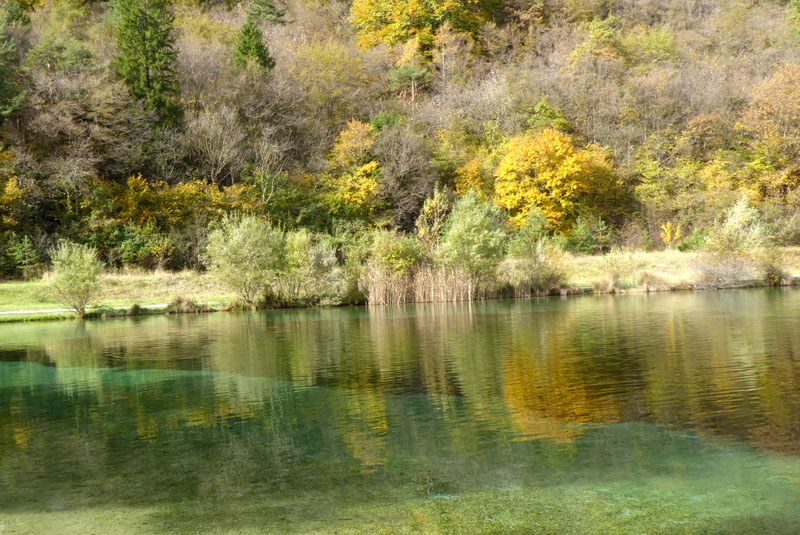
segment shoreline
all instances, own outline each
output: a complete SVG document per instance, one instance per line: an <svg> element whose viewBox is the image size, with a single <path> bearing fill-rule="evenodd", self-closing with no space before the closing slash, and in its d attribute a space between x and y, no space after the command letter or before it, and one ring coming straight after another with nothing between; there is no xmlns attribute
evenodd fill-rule
<svg viewBox="0 0 800 535"><path fill-rule="evenodd" d="M521 300L548 297L588 296L663 293L687 291L713 291L743 289L778 288L800 286L800 274L793 274L779 285L767 285L763 280L751 279L728 283L686 284L669 287L644 285L639 287L606 291L600 291L589 285L574 286L551 291L545 294L536 294L527 296L499 295L473 300L478 301L513 299ZM141 305L134 303L128 306L100 306L87 311L84 320L102 320L116 318L128 318L163 315L196 314L222 312L239 312L243 309L232 307L230 303L216 301L200 302L178 298L171 303L164 303ZM76 313L69 309L32 309L0 311L0 324L78 320ZM370 305L366 303L359 305L342 305L257 308L253 311L354 307L384 307L396 305ZM432 303L430 302L408 302L403 305ZM467 301L456 301L461 304Z"/></svg>

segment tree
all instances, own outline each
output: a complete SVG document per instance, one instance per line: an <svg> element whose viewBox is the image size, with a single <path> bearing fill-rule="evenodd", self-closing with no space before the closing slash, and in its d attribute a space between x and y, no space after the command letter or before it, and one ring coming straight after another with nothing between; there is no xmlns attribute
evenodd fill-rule
<svg viewBox="0 0 800 535"><path fill-rule="evenodd" d="M6 31L6 22L0 23L0 124L4 118L17 111L25 95L17 86L19 67L15 53L16 47L11 38Z"/></svg>
<svg viewBox="0 0 800 535"><path fill-rule="evenodd" d="M118 0L116 7L117 22L116 35L117 54L114 59L113 66L119 78L123 80L134 98L145 100L149 107L158 114L159 122L163 124L173 123L180 118L179 87L176 69L177 54L175 50L176 35L173 26L174 17L167 8L167 0Z"/></svg>
<svg viewBox="0 0 800 535"><path fill-rule="evenodd" d="M428 254L432 254L439 242L450 207L449 201L445 193L436 188L433 195L426 199L415 224L415 233L421 246Z"/></svg>
<svg viewBox="0 0 800 535"><path fill-rule="evenodd" d="M98 257L95 248L86 245L62 241L59 245L50 251L53 269L53 277L50 283L50 290L54 298L60 303L75 310L79 318L83 318L88 305L97 295L101 288L99 277L103 270L103 266Z"/></svg>
<svg viewBox="0 0 800 535"><path fill-rule="evenodd" d="M241 28L236 40L234 47L233 59L235 64L245 68L252 61L257 65L266 70L270 70L274 67L275 62L264 43L262 32L249 16L247 21Z"/></svg>
<svg viewBox="0 0 800 535"><path fill-rule="evenodd" d="M411 103L415 102L418 90L427 87L430 83L431 79L430 70L426 67L417 65L412 63L408 63L400 66L390 71L390 89L393 91L399 91L402 95L409 95Z"/></svg>
<svg viewBox="0 0 800 535"><path fill-rule="evenodd" d="M482 24L488 21L502 5L492 0L354 0L351 9L351 18L359 31L361 43L366 46L373 46L382 42L391 45L400 44L415 40L421 51L426 52L433 48L437 31L446 21L455 32L461 32L476 37Z"/></svg>
<svg viewBox="0 0 800 535"><path fill-rule="evenodd" d="M509 141L505 155L495 171L495 203L510 212L515 223L520 227L533 206L539 207L555 230L563 231L568 229L581 208L598 208L597 203L614 203L617 199L618 186L608 156L595 145L584 149L575 146L569 136L556 130L548 129L536 134L528 134L513 138Z"/></svg>
<svg viewBox="0 0 800 535"><path fill-rule="evenodd" d="M482 198L476 193L471 191L457 201L447 221L445 230L437 250L438 261L443 265L454 269L467 279L468 289L468 299L472 300L475 290L480 283L489 281L494 277L496 268L503 255L506 237L503 214L492 203Z"/></svg>
<svg viewBox="0 0 800 535"><path fill-rule="evenodd" d="M800 66L793 64L786 64L753 89L753 99L744 116L745 124L755 131L760 142L780 151L785 151L787 156L795 154L800 148L800 137L798 133L800 126Z"/></svg>
<svg viewBox="0 0 800 535"><path fill-rule="evenodd" d="M265 296L274 286L281 268L285 250L285 235L278 229L274 228L265 220L252 216L227 217L209 234L206 256L210 271L237 293L248 306L253 307L258 299Z"/></svg>
<svg viewBox="0 0 800 535"><path fill-rule="evenodd" d="M277 8L272 0L253 0L248 11L249 18L253 18L254 20L267 23L282 24L286 24L285 15L287 10L284 8Z"/></svg>

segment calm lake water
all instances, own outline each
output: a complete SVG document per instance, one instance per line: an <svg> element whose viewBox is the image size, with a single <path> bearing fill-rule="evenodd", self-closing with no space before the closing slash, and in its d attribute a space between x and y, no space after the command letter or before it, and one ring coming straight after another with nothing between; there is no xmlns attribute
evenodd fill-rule
<svg viewBox="0 0 800 535"><path fill-rule="evenodd" d="M210 533L800 533L800 290L751 290L486 302L477 304L281 311L0 326L0 533Z"/></svg>

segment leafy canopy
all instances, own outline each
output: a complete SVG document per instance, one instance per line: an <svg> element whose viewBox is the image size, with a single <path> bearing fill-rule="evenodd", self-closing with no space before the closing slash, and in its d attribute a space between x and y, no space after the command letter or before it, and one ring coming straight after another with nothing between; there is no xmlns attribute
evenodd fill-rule
<svg viewBox="0 0 800 535"><path fill-rule="evenodd" d="M265 220L252 216L225 217L217 227L209 234L206 255L210 271L237 293L248 306L253 306L259 298L264 297L276 283L283 262L285 249L285 237L282 231L273 227Z"/></svg>
<svg viewBox="0 0 800 535"><path fill-rule="evenodd" d="M493 276L495 268L503 255L506 237L503 214L489 201L482 198L472 190L462 197L456 202L448 219L437 252L440 263L460 271L474 282Z"/></svg>
<svg viewBox="0 0 800 535"><path fill-rule="evenodd" d="M499 2L479 0L354 0L351 9L351 19L358 29L360 42L365 46L374 46L380 43L392 45L401 44L415 39L422 52L434 48L436 33L445 22L449 22L454 30L477 37L481 25L488 20L499 9Z"/></svg>
<svg viewBox="0 0 800 535"><path fill-rule="evenodd" d="M50 290L57 301L70 308L74 309L78 316L82 318L88 305L97 295L100 289L99 275L103 272L103 267L94 248L86 245L62 241L58 246L50 251L53 269L53 277L50 283Z"/></svg>
<svg viewBox="0 0 800 535"><path fill-rule="evenodd" d="M533 206L538 207L556 231L566 231L581 209L592 204L593 200L601 197L612 198L617 187L610 161L606 154L594 145L584 149L575 146L569 136L559 131L548 129L536 134L528 134L513 138L508 143L506 152L495 172L495 201L499 207L508 210L517 226L521 226Z"/></svg>

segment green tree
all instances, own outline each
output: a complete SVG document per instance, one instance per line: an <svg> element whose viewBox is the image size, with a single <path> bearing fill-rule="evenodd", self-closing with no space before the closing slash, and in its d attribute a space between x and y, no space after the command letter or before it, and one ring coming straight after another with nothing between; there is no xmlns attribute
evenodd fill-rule
<svg viewBox="0 0 800 535"><path fill-rule="evenodd" d="M415 102L418 91L425 88L430 85L431 77L429 69L426 67L410 63L398 67L390 71L390 89L394 91L399 91L401 94L409 96L411 102Z"/></svg>
<svg viewBox="0 0 800 535"><path fill-rule="evenodd" d="M4 21L0 26L0 123L5 118L17 111L25 95L18 87L19 71L18 61L15 53L16 47L7 32L7 28Z"/></svg>
<svg viewBox="0 0 800 535"><path fill-rule="evenodd" d="M209 234L206 255L210 271L237 293L248 306L254 306L257 300L273 290L282 267L285 250L285 237L282 231L273 227L265 220L252 216L243 217L227 217Z"/></svg>
<svg viewBox="0 0 800 535"><path fill-rule="evenodd" d="M252 61L265 70L269 70L273 68L275 64L274 60L271 56L267 47L264 42L262 32L249 16L247 21L241 28L236 40L234 47L233 60L239 66L244 67Z"/></svg>
<svg viewBox="0 0 800 535"><path fill-rule="evenodd" d="M285 8L277 8L272 0L253 0L248 11L249 18L251 17L256 20L267 23L284 24L287 22L285 18L286 10Z"/></svg>
<svg viewBox="0 0 800 535"><path fill-rule="evenodd" d="M31 240L27 235L21 237L12 232L7 248L8 255L14 264L16 271L24 277L28 278L32 276L39 264L39 258Z"/></svg>
<svg viewBox="0 0 800 535"><path fill-rule="evenodd" d="M74 310L80 319L84 317L88 305L97 295L101 288L99 277L103 270L103 266L98 257L95 248L86 245L62 241L59 245L50 251L53 270L53 277L50 283L50 290L56 301Z"/></svg>
<svg viewBox="0 0 800 535"><path fill-rule="evenodd" d="M167 0L118 0L116 6L117 27L116 32L116 43L117 53L113 63L115 71L128 87L132 96L145 101L158 115L161 124L172 124L180 118L179 87L176 69L177 54L175 50L176 37L173 25L174 17L168 9Z"/></svg>
<svg viewBox="0 0 800 535"><path fill-rule="evenodd" d="M442 265L456 270L468 280L468 298L471 300L479 284L488 282L494 278L496 267L503 256L506 238L505 221L499 209L490 202L482 198L476 193L471 191L459 199L455 204L446 224L446 227L437 251L438 260Z"/></svg>

